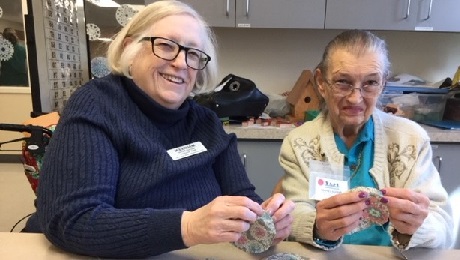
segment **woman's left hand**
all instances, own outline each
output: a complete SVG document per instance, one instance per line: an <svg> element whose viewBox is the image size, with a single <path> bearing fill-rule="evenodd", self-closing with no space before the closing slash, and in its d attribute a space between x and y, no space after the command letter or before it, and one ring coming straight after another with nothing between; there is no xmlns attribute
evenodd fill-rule
<svg viewBox="0 0 460 260"><path fill-rule="evenodd" d="M268 212L269 212L273 219L275 224L276 231L276 235L273 244L274 246L289 236L293 219L291 213L295 207L295 203L288 199L285 199L284 195L280 193L277 193L262 203L262 207Z"/></svg>
<svg viewBox="0 0 460 260"><path fill-rule="evenodd" d="M413 235L422 224L427 216L429 212L428 208L430 204L430 199L425 195L408 189L387 187L382 190L383 196L389 200L387 204L389 209L390 221L399 233L404 234Z"/></svg>

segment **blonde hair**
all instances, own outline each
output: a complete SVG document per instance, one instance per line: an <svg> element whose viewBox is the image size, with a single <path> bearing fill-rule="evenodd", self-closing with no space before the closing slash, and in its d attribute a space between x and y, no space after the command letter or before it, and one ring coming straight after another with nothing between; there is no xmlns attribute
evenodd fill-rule
<svg viewBox="0 0 460 260"><path fill-rule="evenodd" d="M166 1L158 1L148 5L136 14L117 34L108 47L107 55L108 63L112 73L126 76L131 78L130 71L130 67L133 60L137 53L141 50L142 46L139 42L143 35L153 24L166 17L174 15L188 15L196 19L203 29L203 51L209 55L211 59L206 68L197 72L197 78L192 92L195 94L208 92L214 89L217 81L217 69L216 42L214 34L202 17L191 7L181 2L172 0ZM124 47L124 41L126 37L133 37L133 43Z"/></svg>

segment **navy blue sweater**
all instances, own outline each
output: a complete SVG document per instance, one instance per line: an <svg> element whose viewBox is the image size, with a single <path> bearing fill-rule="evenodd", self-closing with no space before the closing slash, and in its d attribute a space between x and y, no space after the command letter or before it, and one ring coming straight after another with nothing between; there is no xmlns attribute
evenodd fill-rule
<svg viewBox="0 0 460 260"><path fill-rule="evenodd" d="M37 202L37 212L26 226L29 231L41 231L56 246L75 253L102 257L123 258L145 257L184 248L181 232L181 216L184 210L196 210L221 195L235 195L246 196L260 203L261 199L248 179L237 150L236 135L225 133L219 120L213 112L196 104L193 100L186 100L178 110L166 109L155 102L126 77L110 75L103 78L90 81L75 92L67 103L47 151L41 171ZM166 150L199 141L207 148L205 152L178 160L172 160Z"/></svg>

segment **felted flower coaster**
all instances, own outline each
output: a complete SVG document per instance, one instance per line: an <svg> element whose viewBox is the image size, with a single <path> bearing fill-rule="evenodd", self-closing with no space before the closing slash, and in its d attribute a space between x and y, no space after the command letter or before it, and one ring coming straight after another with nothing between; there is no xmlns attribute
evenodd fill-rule
<svg viewBox="0 0 460 260"><path fill-rule="evenodd" d="M262 260L307 260L310 258L306 258L296 254L290 253L278 253L273 255L272 255L265 258Z"/></svg>
<svg viewBox="0 0 460 260"><path fill-rule="evenodd" d="M251 253L261 253L269 249L272 244L276 234L276 231L273 219L269 213L264 212L262 216L258 217L256 221L251 224L249 229L243 233L238 241L232 243L232 244L246 252Z"/></svg>
<svg viewBox="0 0 460 260"><path fill-rule="evenodd" d="M364 212L363 217L358 227L353 230L348 234L351 234L363 230L373 225L382 225L389 221L389 212L387 204L382 202L381 200L383 196L380 190L370 187L357 187L350 190L350 192L359 191L367 192L369 195L368 200L370 201L370 205L366 208Z"/></svg>

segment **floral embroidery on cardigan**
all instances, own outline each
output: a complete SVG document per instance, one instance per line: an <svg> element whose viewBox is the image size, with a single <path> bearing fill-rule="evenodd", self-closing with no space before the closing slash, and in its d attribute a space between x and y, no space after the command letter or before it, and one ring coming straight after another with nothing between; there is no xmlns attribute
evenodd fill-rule
<svg viewBox="0 0 460 260"><path fill-rule="evenodd" d="M403 148L399 144L393 143L388 146L388 161L390 177L390 186L395 188L395 178L401 179L402 174L404 173L409 169L409 165L413 164L416 158L415 151L415 145L408 145Z"/></svg>
<svg viewBox="0 0 460 260"><path fill-rule="evenodd" d="M295 148L300 148L301 152L301 156L304 162L308 167L309 165L309 161L312 160L325 161L325 154L321 152L320 142L320 138L321 137L317 136L316 137L308 141L302 138L298 138L293 141L294 145L292 146Z"/></svg>

